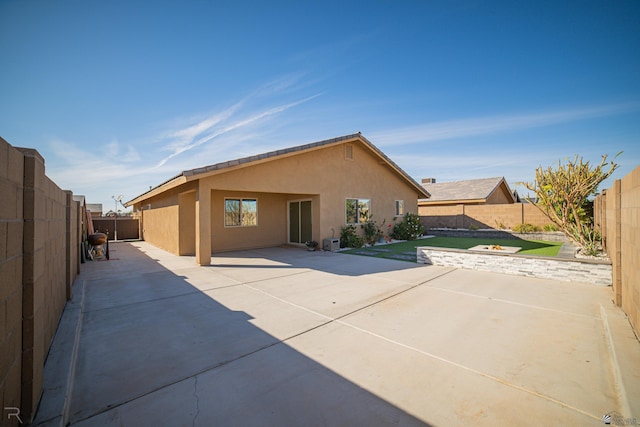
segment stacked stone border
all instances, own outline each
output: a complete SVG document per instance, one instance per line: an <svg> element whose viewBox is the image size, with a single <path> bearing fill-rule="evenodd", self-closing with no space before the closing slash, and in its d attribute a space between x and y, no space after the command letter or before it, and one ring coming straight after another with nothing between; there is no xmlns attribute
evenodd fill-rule
<svg viewBox="0 0 640 427"><path fill-rule="evenodd" d="M461 249L452 249L426 246L417 248L417 263L477 270L531 277L537 278L586 283L602 286L610 286L612 282L612 268L609 262L586 260L559 259L546 257L531 257L522 255L512 254L478 252Z"/></svg>
<svg viewBox="0 0 640 427"><path fill-rule="evenodd" d="M511 239L534 240L556 241L558 242L571 243L570 239L562 232L544 232L522 233L518 233L508 230L484 229L473 230L465 229L437 228L429 228L424 234L442 237L480 238L495 239Z"/></svg>

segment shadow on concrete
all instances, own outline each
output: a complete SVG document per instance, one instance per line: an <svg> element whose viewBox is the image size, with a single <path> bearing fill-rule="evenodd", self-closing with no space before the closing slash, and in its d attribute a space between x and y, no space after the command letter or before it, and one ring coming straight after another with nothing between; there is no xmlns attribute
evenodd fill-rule
<svg viewBox="0 0 640 427"><path fill-rule="evenodd" d="M131 245L117 244L117 260L103 263L88 263L75 285L76 299L85 292L74 378L69 402L68 425L217 425L428 425L295 350L286 343L286 339L324 325L328 321L305 312L295 313L290 325L276 326L283 337L278 338L251 324L255 319L245 312L234 307L252 305L241 295L226 293L224 277L212 274L210 270L177 270L186 275L177 275ZM213 290L204 292L187 282L187 275L209 273ZM253 268L312 267L301 260L293 265L249 266ZM253 304L261 305L278 303L262 299ZM224 297L226 306L217 300L217 296ZM247 299L257 297L247 291ZM247 267L233 264L228 267Z"/></svg>
<svg viewBox="0 0 640 427"><path fill-rule="evenodd" d="M359 276L404 270L419 268L427 268L427 266L408 263L397 260L380 258L370 259L362 258L352 263L336 262L341 257L349 256L349 253L316 251L310 252L303 249L274 247L268 248L215 254L212 256L211 265L207 268L241 268L264 269L311 269L336 275L351 276ZM228 258L239 259L247 259L247 263L228 263L224 261Z"/></svg>

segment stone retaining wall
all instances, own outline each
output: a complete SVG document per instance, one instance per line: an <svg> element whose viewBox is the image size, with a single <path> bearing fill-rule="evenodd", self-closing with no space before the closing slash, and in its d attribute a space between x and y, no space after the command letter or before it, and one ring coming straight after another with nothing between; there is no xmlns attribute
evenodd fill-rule
<svg viewBox="0 0 640 427"><path fill-rule="evenodd" d="M611 264L607 262L586 260L572 260L543 257L529 257L524 255L476 252L467 250L430 247L417 247L417 262L426 264L478 270L532 277L575 282L582 282L602 286L610 286L612 282L612 269Z"/></svg>
<svg viewBox="0 0 640 427"><path fill-rule="evenodd" d="M425 232L425 234L441 237L481 238L494 239L511 239L534 240L544 240L549 241L570 242L570 240L563 232L544 232L522 233L518 233L508 230L484 229L473 230L463 229L429 228Z"/></svg>

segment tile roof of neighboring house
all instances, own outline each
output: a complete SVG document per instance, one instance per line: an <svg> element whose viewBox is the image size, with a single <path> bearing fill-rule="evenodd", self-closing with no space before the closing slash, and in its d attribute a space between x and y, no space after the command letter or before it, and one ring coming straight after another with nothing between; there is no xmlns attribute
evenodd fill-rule
<svg viewBox="0 0 640 427"><path fill-rule="evenodd" d="M508 188L504 177L494 177L489 178L438 183L422 183L423 187L432 195L428 200L428 202L444 201L487 199L500 184L504 181ZM514 195L509 191L512 197Z"/></svg>
<svg viewBox="0 0 640 427"><path fill-rule="evenodd" d="M380 157L421 193L423 196L430 197L429 192L410 176L373 144L360 133L358 133L338 137L283 149L214 164L189 170L186 170L131 200L125 203L125 206L130 206L138 201L157 194L160 187L172 187L171 183L175 182L178 185L189 180L197 179L201 175L242 165L272 159L281 156L289 155L294 153L352 140L359 140L372 151Z"/></svg>

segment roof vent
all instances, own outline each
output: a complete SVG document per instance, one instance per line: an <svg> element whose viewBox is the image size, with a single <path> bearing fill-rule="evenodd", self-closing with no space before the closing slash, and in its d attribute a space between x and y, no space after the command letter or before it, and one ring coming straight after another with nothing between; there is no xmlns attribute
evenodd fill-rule
<svg viewBox="0 0 640 427"><path fill-rule="evenodd" d="M350 144L345 144L345 159L352 160L353 160L353 146Z"/></svg>
<svg viewBox="0 0 640 427"><path fill-rule="evenodd" d="M422 184L434 184L436 183L436 179L434 178L423 178L422 180Z"/></svg>

